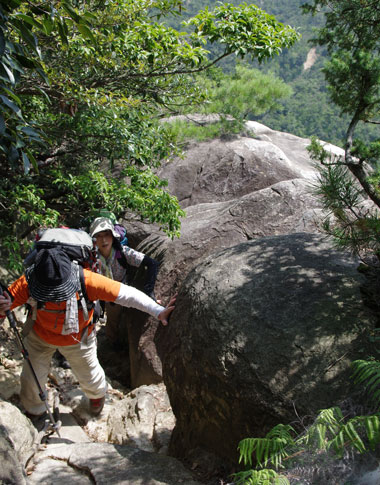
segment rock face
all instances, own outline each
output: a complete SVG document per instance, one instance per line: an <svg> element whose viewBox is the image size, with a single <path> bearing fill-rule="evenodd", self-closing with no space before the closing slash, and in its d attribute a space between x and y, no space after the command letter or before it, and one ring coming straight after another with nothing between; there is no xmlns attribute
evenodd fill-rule
<svg viewBox="0 0 380 485"><path fill-rule="evenodd" d="M114 405L113 412L109 415L107 423L108 435L108 441L115 444L127 444L149 452L157 452L164 454L167 450L167 445L169 442L171 433L175 424L174 416L171 410L170 404L165 387L162 383L158 385L141 386L129 394L128 397Z"/></svg>
<svg viewBox="0 0 380 485"><path fill-rule="evenodd" d="M107 398L107 403L101 416L95 419L76 405L75 393L79 399L78 384L67 369L65 375L67 381L75 381L66 387L60 385L62 396L69 405L60 404L60 418L62 425L59 429L60 436L54 433L44 437L44 446L39 446L42 435L37 432L29 419L14 405L5 401L0 401L0 454L1 458L0 483L16 485L61 483L90 484L96 483L115 484L127 484L176 485L182 483L188 485L201 485L176 458L166 456L170 436L174 423L174 419L164 385L153 386L143 386L121 399L121 393L111 389ZM54 380L58 386L57 368L53 368ZM73 416L73 410L81 423L83 428L76 421ZM94 443L91 438L95 439L101 443Z"/></svg>
<svg viewBox="0 0 380 485"><path fill-rule="evenodd" d="M301 176L300 172L292 166L291 162L279 148L269 141L262 141L251 138L242 138L231 142L225 142L218 140L195 145L186 152L186 158L175 163L167 164L161 172L160 176L168 180L170 189L177 197L183 208L207 202L216 202L230 200L263 189L281 181L295 179ZM304 173L310 175L312 171Z"/></svg>
<svg viewBox="0 0 380 485"><path fill-rule="evenodd" d="M128 446L113 445L108 443L87 443L86 445L73 443L55 447L40 455L33 474L27 482L31 485L58 483L73 483L83 485L87 484L128 485L176 485L180 484L187 485L202 485L197 481L192 479L191 475L180 462L169 457L155 453L151 453Z"/></svg>
<svg viewBox="0 0 380 485"><path fill-rule="evenodd" d="M363 282L362 277L357 271L357 262L348 255L335 251L330 242L318 235L301 233L283 236L267 237L234 246L209 257L191 271L181 287L173 317L173 324L159 331L160 347L163 351L163 375L177 423L173 433L170 449L176 456L188 456L194 448L201 448L213 452L232 466L237 464L237 445L240 440L247 437L263 436L276 424L294 422L298 416L312 415L320 409L335 405L348 394L350 361L363 357L360 352L368 346L368 338L365 332L373 323L361 302L360 286Z"/></svg>
<svg viewBox="0 0 380 485"><path fill-rule="evenodd" d="M9 403L4 401L0 401L0 452L1 460L0 483L22 485L27 483L26 473L24 467L31 454L32 446L37 434L30 422L16 407Z"/></svg>
<svg viewBox="0 0 380 485"><path fill-rule="evenodd" d="M167 179L169 192L176 195L186 211L186 217L182 219L181 238L171 241L154 227L128 221L127 225L131 240L137 235L146 239L136 248L160 260L161 264L156 287L156 295L165 301L177 290L188 273L200 262L213 253L240 243L266 236L303 232L314 233L318 232L317 222L320 218L320 202L313 194L312 184L315 180L316 172L306 149L310 141L285 133L279 133L257 123L250 122L249 129L256 133L256 138L241 137L232 141L215 140L194 145L187 150L184 159L178 158L163 167L159 175ZM159 383L162 379L162 367L157 355L155 340L157 322L136 311L129 311L125 316L124 328L130 344L131 372L132 387L144 384ZM138 271L134 285L142 289L142 272Z"/></svg>

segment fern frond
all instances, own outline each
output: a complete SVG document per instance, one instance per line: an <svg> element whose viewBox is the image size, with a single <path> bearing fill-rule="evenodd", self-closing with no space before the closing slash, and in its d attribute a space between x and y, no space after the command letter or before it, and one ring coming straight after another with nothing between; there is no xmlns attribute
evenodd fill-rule
<svg viewBox="0 0 380 485"><path fill-rule="evenodd" d="M343 415L341 410L338 406L334 406L336 407L333 407L321 410L318 416L317 415L317 420L318 422L322 422L333 427L337 426L343 419Z"/></svg>
<svg viewBox="0 0 380 485"><path fill-rule="evenodd" d="M243 461L244 465L252 465L252 455L254 451L255 447L255 443L256 439L254 438L248 438L241 440L238 445L238 450L240 455L239 458L239 464Z"/></svg>
<svg viewBox="0 0 380 485"><path fill-rule="evenodd" d="M279 438L284 440L289 443L293 441L292 434L293 432L294 436L296 433L294 429L291 425L285 425L280 423L274 427L266 434L266 438Z"/></svg>
<svg viewBox="0 0 380 485"><path fill-rule="evenodd" d="M284 476L279 474L273 470L269 469L258 470L252 470L239 472L233 475L233 480L236 485L290 485L289 480Z"/></svg>
<svg viewBox="0 0 380 485"><path fill-rule="evenodd" d="M376 389L379 389L380 379L380 375L374 374L373 375L369 374L366 381L362 381L362 384L364 384L364 388L367 392L369 395L372 392L376 391Z"/></svg>
<svg viewBox="0 0 380 485"><path fill-rule="evenodd" d="M339 433L327 444L334 449L338 456L342 456L345 446L352 446L357 449L361 453L368 451L366 446L361 438L359 434L360 431L364 431L368 440L370 448L373 449L380 443L380 414L365 416L357 416L341 426Z"/></svg>
<svg viewBox="0 0 380 485"><path fill-rule="evenodd" d="M297 440L298 445L303 443L308 446L316 447L321 450L325 450L328 446L328 433L334 437L339 433L344 418L341 409L338 407L334 407L322 410L321 410L314 423L309 428L307 432Z"/></svg>
<svg viewBox="0 0 380 485"><path fill-rule="evenodd" d="M369 361L365 360L354 360L351 365L354 370L352 377L355 383L360 383L364 381L368 380L368 378L374 375L380 377L380 362L373 360Z"/></svg>
<svg viewBox="0 0 380 485"><path fill-rule="evenodd" d="M261 439L256 442L256 460L258 464L261 464L263 460L262 459L264 456L264 462L266 462L269 455L270 445L266 439Z"/></svg>
<svg viewBox="0 0 380 485"><path fill-rule="evenodd" d="M352 366L354 370L353 374L354 384L364 384L364 387L369 396L370 400L378 407L380 404L380 361L371 361L357 360L352 362Z"/></svg>
<svg viewBox="0 0 380 485"><path fill-rule="evenodd" d="M343 431L346 435L350 442L360 453L364 453L366 450L366 448L362 440L359 435L357 430L356 425L361 424L358 420L354 419L350 420L347 424L343 426Z"/></svg>
<svg viewBox="0 0 380 485"><path fill-rule="evenodd" d="M375 403L378 403L375 405L379 406L378 405L380 401L380 388L374 392L372 396L370 396L370 400Z"/></svg>
<svg viewBox="0 0 380 485"><path fill-rule="evenodd" d="M281 467L283 459L288 456L285 447L295 444L292 435L296 431L289 425L279 424L269 431L265 438L250 438L242 440L238 445L238 449L240 453L239 464L242 460L245 465L252 465L252 457L254 453L257 464L261 467L266 467L271 461L276 468Z"/></svg>
<svg viewBox="0 0 380 485"><path fill-rule="evenodd" d="M366 430L369 443L371 450L375 450L376 446L380 441L380 422L379 415L373 415L371 416L364 416L364 425Z"/></svg>
<svg viewBox="0 0 380 485"><path fill-rule="evenodd" d="M344 438L344 434L342 431L337 434L335 438L328 443L328 448L333 448L336 454L340 457L343 455L344 447L345 443Z"/></svg>

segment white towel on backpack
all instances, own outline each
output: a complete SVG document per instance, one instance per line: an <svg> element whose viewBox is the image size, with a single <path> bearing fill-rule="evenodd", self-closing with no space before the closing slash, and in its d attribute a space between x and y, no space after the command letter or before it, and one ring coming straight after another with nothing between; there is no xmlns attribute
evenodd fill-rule
<svg viewBox="0 0 380 485"><path fill-rule="evenodd" d="M65 319L64 324L62 330L62 335L66 335L79 332L78 309L77 294L76 296L76 292L70 299L66 301L66 308Z"/></svg>

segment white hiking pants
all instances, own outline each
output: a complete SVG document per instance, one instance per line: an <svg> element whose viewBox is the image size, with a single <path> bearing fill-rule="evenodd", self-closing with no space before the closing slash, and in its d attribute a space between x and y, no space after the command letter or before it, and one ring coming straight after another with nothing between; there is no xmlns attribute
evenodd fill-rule
<svg viewBox="0 0 380 485"><path fill-rule="evenodd" d="M70 364L73 373L77 379L85 395L90 399L96 399L104 396L107 390L107 385L103 368L101 367L97 357L97 348L95 331L91 333L87 340L87 344L80 343L68 346L58 346L46 343L31 330L24 340L24 344L28 352L30 361L38 379L41 387L44 391L50 369L51 360L54 353L57 348ZM28 413L38 415L47 410L39 395L39 391L36 383L26 359L25 358L21 375L21 389L20 396L22 404Z"/></svg>

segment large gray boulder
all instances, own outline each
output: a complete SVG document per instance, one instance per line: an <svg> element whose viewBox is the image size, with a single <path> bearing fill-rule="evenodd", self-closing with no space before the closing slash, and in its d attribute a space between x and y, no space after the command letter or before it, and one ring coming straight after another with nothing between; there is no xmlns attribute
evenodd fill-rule
<svg viewBox="0 0 380 485"><path fill-rule="evenodd" d="M311 189L309 181L300 178L276 183L272 186L250 193L239 198L220 202L198 204L187 209L187 215L183 222L180 239L171 240L161 235L154 233L149 236L139 245L138 249L159 260L161 264L156 286L156 295L165 302L176 292L191 269L208 256L222 249L232 247L237 244L265 236L293 233L301 231L313 233L318 232L318 221L321 211ZM143 384L158 383L162 378L161 360L157 358L156 344L154 339L158 322L142 313L134 310L125 313L124 332L128 332L129 352L131 359L131 383L133 388ZM137 288L143 289L143 272L139 271L134 281Z"/></svg>
<svg viewBox="0 0 380 485"><path fill-rule="evenodd" d="M279 182L267 188L259 190L238 198L222 202L204 203L189 207L183 222L180 238L173 241L154 233L148 237L139 245L139 249L150 254L161 262L157 285L158 295L166 297L181 284L184 278L193 267L212 253L247 241L265 236L304 232L319 233L318 223L321 211L319 202L312 193L312 188L309 181L299 178L291 180Z"/></svg>
<svg viewBox="0 0 380 485"><path fill-rule="evenodd" d="M166 163L158 172L159 176L168 181L168 191L177 197L181 205L186 211L186 215L181 221L181 235L180 239L168 240L157 227L131 219L126 221L131 242L139 242L137 248L159 259L161 264L156 290L158 297L166 298L177 289L190 270L206 257L214 252L246 241L264 236L303 232L318 233L321 216L321 201L313 194L317 172L307 150L310 141L287 133L278 132L256 122L247 122L247 128L253 137L241 136L231 140L218 139L190 145L184 155ZM141 277L138 273L134 283L141 286ZM340 151L337 147L328 146L329 150Z"/></svg>
<svg viewBox="0 0 380 485"><path fill-rule="evenodd" d="M170 192L176 195L183 208L207 202L215 202L229 200L257 191L275 184L281 181L299 178L312 178L316 174L309 161L303 164L308 168L301 169L293 164L283 151L270 141L245 137L241 137L232 141L225 141L218 139L193 145L188 148L184 159L178 158L175 162L167 163L160 172L160 177L168 180Z"/></svg>
<svg viewBox="0 0 380 485"><path fill-rule="evenodd" d="M179 239L169 240L156 227L132 220L126 221L131 244L141 241L136 248L161 261L155 294L165 302L176 292L191 269L214 252L260 237L301 232L318 233L322 213L320 200L315 196L313 187L317 172L307 150L310 140L275 131L256 122L248 122L247 127L253 137L242 136L232 140L216 140L190 145L183 156L165 164L159 171L160 178L168 179L168 191L177 197L187 214L182 220L181 235ZM132 388L144 384L159 383L162 379L162 366L157 354L155 339L157 321L133 310L125 313L122 339L129 342L129 351ZM137 288L143 289L143 271L138 271L133 283ZM339 153L338 147L326 146L325 148Z"/></svg>
<svg viewBox="0 0 380 485"><path fill-rule="evenodd" d="M210 256L192 270L182 285L172 318L173 324L157 332L158 348L162 349L163 375L176 421L170 449L173 454L182 458L198 448L216 453L226 464L236 465L238 443L242 438L262 436L276 424L294 422L298 417L312 416L320 409L334 405L347 396L350 384L350 361L363 356L362 351L368 349L368 330L373 323L361 300L360 288L363 283L362 275L357 271L357 261L347 254L334 250L331 242L318 235L300 233L290 235L266 237L234 246Z"/></svg>

